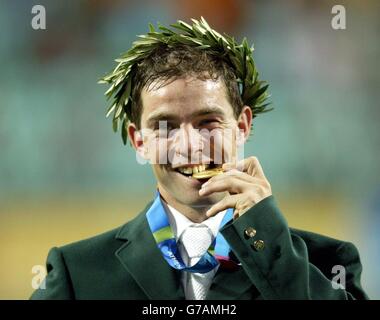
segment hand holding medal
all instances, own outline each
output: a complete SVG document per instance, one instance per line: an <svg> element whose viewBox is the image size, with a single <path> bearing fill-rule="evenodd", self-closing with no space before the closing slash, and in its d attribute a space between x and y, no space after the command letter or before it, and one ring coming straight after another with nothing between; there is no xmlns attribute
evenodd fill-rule
<svg viewBox="0 0 380 320"><path fill-rule="evenodd" d="M200 196L206 196L216 192L221 192L226 191L229 193L222 200L212 206L207 212L207 216L212 216L228 208L234 208L234 219L236 219L247 211L253 206L265 198L272 194L271 187L265 176L262 168L257 158L255 157L250 157L235 164L225 163L222 168L217 171L214 168L213 176L207 182L203 184L199 192ZM221 174L224 170L225 172Z"/></svg>

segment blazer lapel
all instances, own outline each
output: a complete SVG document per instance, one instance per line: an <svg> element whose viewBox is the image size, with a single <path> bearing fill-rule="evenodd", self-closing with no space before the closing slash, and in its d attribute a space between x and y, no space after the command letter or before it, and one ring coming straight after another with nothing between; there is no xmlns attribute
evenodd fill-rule
<svg viewBox="0 0 380 320"><path fill-rule="evenodd" d="M166 299L170 300L185 299L184 293L181 286L179 272L173 268L166 262L156 244L148 224L145 214L151 203L134 220L124 226L118 233L117 238L127 240L115 253L122 264L135 280L149 299Z"/></svg>
<svg viewBox="0 0 380 320"><path fill-rule="evenodd" d="M121 263L134 279L149 299L156 300L184 300L185 296L180 281L180 271L173 268L166 262L157 246L149 227L145 214L152 204L151 202L135 219L123 226L115 238L127 241L114 253ZM219 268L212 282L212 284L206 298L208 300L223 300L252 299L259 295L259 293L246 274L243 268L240 265L237 270L230 271Z"/></svg>
<svg viewBox="0 0 380 320"><path fill-rule="evenodd" d="M248 277L243 268L240 265L237 270L231 271L224 270L221 268L219 268L214 278L209 291L206 298L208 300L226 300L249 299L253 299L259 294L257 290Z"/></svg>

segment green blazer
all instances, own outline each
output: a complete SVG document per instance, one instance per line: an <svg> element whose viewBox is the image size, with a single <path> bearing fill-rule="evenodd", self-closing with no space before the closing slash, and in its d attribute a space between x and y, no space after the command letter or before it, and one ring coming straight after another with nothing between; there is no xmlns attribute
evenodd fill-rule
<svg viewBox="0 0 380 320"><path fill-rule="evenodd" d="M249 299L368 299L359 282L362 268L358 252L353 244L308 232L289 228L274 199L272 195L257 204L240 217L224 226L221 231L241 265L233 271L219 268L212 283L206 299ZM159 251L149 228L145 215L150 203L136 218L118 228L92 238L50 250L47 260L47 275L44 289L38 289L32 294L31 299L185 299L180 280L180 272L170 267ZM345 266L346 282L344 289L334 289L331 280L336 275L332 271L334 265Z"/></svg>

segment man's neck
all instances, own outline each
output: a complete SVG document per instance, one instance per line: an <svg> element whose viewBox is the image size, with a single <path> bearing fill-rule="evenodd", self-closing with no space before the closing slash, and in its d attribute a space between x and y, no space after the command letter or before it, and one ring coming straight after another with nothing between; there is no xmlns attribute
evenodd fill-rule
<svg viewBox="0 0 380 320"><path fill-rule="evenodd" d="M200 223L208 219L206 215L206 211L207 211L209 207L205 206L196 207L192 207L179 202L173 197L163 188L158 187L161 196L167 204L171 206L185 216L191 221L196 223Z"/></svg>

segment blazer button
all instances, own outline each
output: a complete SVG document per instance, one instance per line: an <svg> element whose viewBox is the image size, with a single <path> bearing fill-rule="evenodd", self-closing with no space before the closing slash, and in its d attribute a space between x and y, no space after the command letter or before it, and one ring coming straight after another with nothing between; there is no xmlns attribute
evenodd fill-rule
<svg viewBox="0 0 380 320"><path fill-rule="evenodd" d="M244 232L246 236L246 237L251 238L253 238L256 234L256 230L254 228L250 227L249 227L247 228L246 228Z"/></svg>
<svg viewBox="0 0 380 320"><path fill-rule="evenodd" d="M263 240L258 240L254 241L252 245L251 245L253 249L257 251L261 251L265 248L265 244Z"/></svg>

